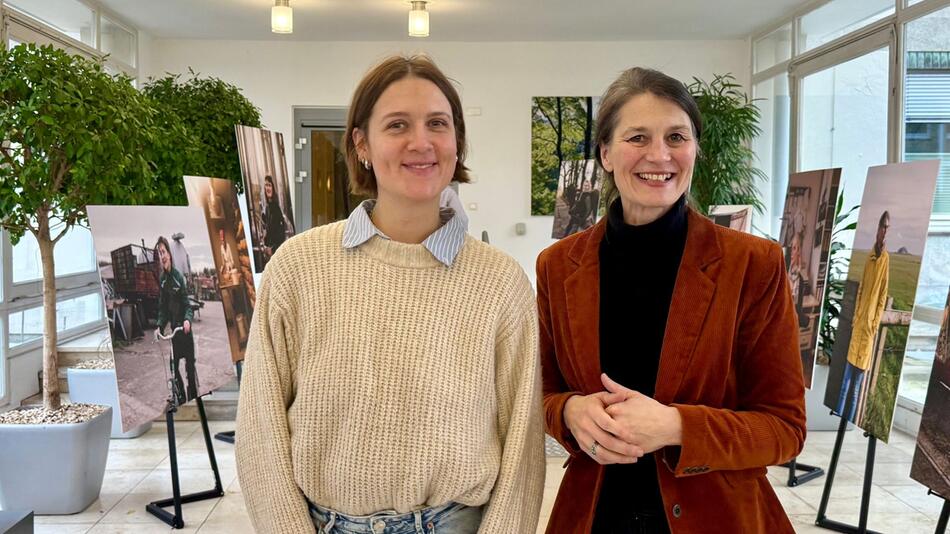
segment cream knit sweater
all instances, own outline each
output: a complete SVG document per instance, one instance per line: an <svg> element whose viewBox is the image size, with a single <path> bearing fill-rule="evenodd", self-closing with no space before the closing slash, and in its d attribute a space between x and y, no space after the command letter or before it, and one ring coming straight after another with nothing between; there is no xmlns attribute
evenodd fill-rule
<svg viewBox="0 0 950 534"><path fill-rule="evenodd" d="M349 515L365 515L388 509L404 512L454 501L474 506L485 505L480 533L534 533L538 519L545 471L535 299L523 271L511 258L469 236L451 267L439 263L422 245L403 244L377 237L352 250L341 248L344 221L310 230L284 243L265 269L253 318L241 387L236 450L238 473L251 521L259 532L301 533L314 531L305 499Z"/></svg>

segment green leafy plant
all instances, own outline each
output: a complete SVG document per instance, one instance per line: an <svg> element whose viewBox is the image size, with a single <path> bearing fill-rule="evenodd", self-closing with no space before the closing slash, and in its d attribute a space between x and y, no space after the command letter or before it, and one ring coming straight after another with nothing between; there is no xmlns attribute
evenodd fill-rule
<svg viewBox="0 0 950 534"><path fill-rule="evenodd" d="M180 183L182 173L190 164L190 136L182 123L135 89L126 75L112 76L103 70L102 65L49 46L25 44L8 49L0 45L0 186L0 226L7 230L14 245L29 231L36 239L40 253L43 275L43 406L50 411L60 408L56 321L56 290L54 246L73 227L87 224L86 204L133 204L184 201L184 195L177 199L169 183Z"/></svg>
<svg viewBox="0 0 950 534"><path fill-rule="evenodd" d="M766 178L765 174L754 166L755 156L749 145L760 132L759 124L760 114L754 103L744 92L731 74L715 75L711 83L695 78L687 87L697 103L703 120L703 131L691 186L691 194L698 210L706 215L710 205L752 205L760 214L764 206L760 199L756 183Z"/></svg>
<svg viewBox="0 0 950 534"><path fill-rule="evenodd" d="M261 127L260 112L241 92L238 88L220 79L212 77L201 77L189 68L190 77L183 81L181 75L170 74L158 79L150 79L142 90L146 95L171 110L185 125L195 140L198 157L190 173L196 175L229 179L235 183L240 193L244 190L235 135L235 125Z"/></svg>
<svg viewBox="0 0 950 534"><path fill-rule="evenodd" d="M835 209L833 230L828 262L827 281L824 294L824 301L822 309L821 329L819 335L819 346L820 350L817 357L817 364L826 365L830 363L835 339L848 270L849 260L843 257L843 252L847 249L841 239L843 233L856 230L857 221L849 220L860 205L856 205L843 213L844 197L843 186L839 193Z"/></svg>

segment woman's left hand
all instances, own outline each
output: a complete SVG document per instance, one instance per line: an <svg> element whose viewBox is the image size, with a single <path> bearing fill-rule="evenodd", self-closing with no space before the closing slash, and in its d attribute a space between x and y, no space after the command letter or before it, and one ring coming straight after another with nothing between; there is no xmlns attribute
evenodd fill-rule
<svg viewBox="0 0 950 534"><path fill-rule="evenodd" d="M191 325L190 321L186 320L183 323L183 333L187 335L191 332Z"/></svg>
<svg viewBox="0 0 950 534"><path fill-rule="evenodd" d="M606 391L622 396L623 400L607 407L606 412L624 428L624 433L617 437L642 448L645 453L653 452L667 445L677 445L681 444L682 424L681 416L676 408L662 404L652 398L618 384L608 377L606 373L602 373L601 379Z"/></svg>

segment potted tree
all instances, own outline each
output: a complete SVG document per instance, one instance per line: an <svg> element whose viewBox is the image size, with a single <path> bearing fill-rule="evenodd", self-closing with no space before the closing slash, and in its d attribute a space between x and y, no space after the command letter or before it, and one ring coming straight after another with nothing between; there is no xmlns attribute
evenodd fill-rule
<svg viewBox="0 0 950 534"><path fill-rule="evenodd" d="M691 193L696 202L696 208L706 215L710 205L752 205L756 211L761 213L763 206L756 183L765 178L765 174L754 165L755 155L749 144L760 132L759 124L760 112L731 74L715 75L713 81L709 82L694 78L688 89L696 101L703 121L703 135L700 141L700 153L695 164Z"/></svg>
<svg viewBox="0 0 950 534"><path fill-rule="evenodd" d="M0 46L0 223L15 244L29 231L35 238L41 255L43 280L43 408L0 413L0 442L4 444L0 462L0 509L26 508L41 514L64 514L80 512L98 497L107 457L111 414L110 407L61 404L57 373L56 289L54 249L58 241L73 227L86 224L86 204L121 204L182 202L166 184L180 179L192 153L187 132L175 115L165 113L132 86L129 77L108 75L99 64L48 46L25 44L10 49Z"/></svg>
<svg viewBox="0 0 950 534"><path fill-rule="evenodd" d="M243 193L243 182L235 134L235 124L261 128L260 110L233 85L214 77L202 77L189 68L189 77L183 80L181 74L167 74L161 78L148 80L142 91L156 102L177 115L193 136L197 157L189 171L192 175L228 179L235 183L239 193ZM182 184L180 194L185 195Z"/></svg>

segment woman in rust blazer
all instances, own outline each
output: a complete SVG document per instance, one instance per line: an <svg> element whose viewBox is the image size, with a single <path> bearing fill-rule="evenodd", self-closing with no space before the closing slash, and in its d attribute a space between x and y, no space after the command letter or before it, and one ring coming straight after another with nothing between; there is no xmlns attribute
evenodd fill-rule
<svg viewBox="0 0 950 534"><path fill-rule="evenodd" d="M797 320L779 245L717 226L688 206L688 192L702 127L699 110L683 84L657 71L635 68L622 73L602 97L597 119L596 156L606 176L608 215L594 227L559 241L541 253L536 263L546 428L571 454L548 525L547 533L782 533L794 531L766 477L766 466L782 463L799 454L805 439L804 389L797 337Z"/></svg>

